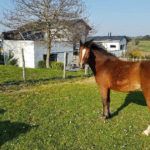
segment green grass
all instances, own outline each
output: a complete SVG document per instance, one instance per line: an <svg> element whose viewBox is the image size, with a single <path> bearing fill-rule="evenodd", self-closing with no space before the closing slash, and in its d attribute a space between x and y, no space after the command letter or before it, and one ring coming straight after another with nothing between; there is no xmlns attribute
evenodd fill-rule
<svg viewBox="0 0 150 150"><path fill-rule="evenodd" d="M115 113L112 118L105 122L100 118L102 106L101 104L100 97L96 84L92 82L87 82L88 78L86 79L76 81L71 79L64 82L48 82L45 84L29 85L16 88L18 90L9 88L0 92L0 145L2 150L8 149L11 150L26 150L30 149L47 150L72 150L85 149L110 150L118 150L122 149L133 150L150 150L150 137L146 137L141 134L144 129L146 129L150 119L150 116L142 95L138 92L129 95L122 93L111 92L112 103L111 101L111 111Z"/></svg>
<svg viewBox="0 0 150 150"><path fill-rule="evenodd" d="M27 81L35 82L46 81L57 79L62 79L63 73L64 72L60 70L44 69L28 69L30 68L26 69L26 75ZM22 68L17 67L13 66L6 66L0 65L0 84L16 82L20 82L23 81L22 76ZM79 77L83 76L83 71L79 71L77 72L66 72L66 74L67 78L71 78L79 76Z"/></svg>
<svg viewBox="0 0 150 150"><path fill-rule="evenodd" d="M138 49L142 51L149 52L150 52L150 41L140 41L139 46L138 44Z"/></svg>

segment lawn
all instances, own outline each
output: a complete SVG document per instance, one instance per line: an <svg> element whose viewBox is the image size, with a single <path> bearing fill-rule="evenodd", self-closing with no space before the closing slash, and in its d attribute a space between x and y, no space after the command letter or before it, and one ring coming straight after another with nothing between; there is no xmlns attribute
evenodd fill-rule
<svg viewBox="0 0 150 150"><path fill-rule="evenodd" d="M146 52L150 52L150 41L143 41L141 40L138 46L138 49Z"/></svg>
<svg viewBox="0 0 150 150"><path fill-rule="evenodd" d="M62 79L63 73L63 71L61 70L44 69L28 69L30 68L26 69L26 74L27 82L39 82L48 81L56 79ZM17 67L13 66L6 66L0 65L0 84L6 84L15 83L17 84L23 81L22 76L22 68ZM73 72L68 72L67 70L66 74L67 78L79 77L84 76L83 71Z"/></svg>
<svg viewBox="0 0 150 150"><path fill-rule="evenodd" d="M150 116L142 95L140 92L133 93L129 94L123 93L112 92L111 95L112 100L111 105L111 110L113 113L113 117L105 122L100 118L102 106L101 103L97 85L88 78L84 79L80 78L72 78L74 79L60 80L52 82L50 80L45 83L35 84L29 84L24 86L14 85L18 88L13 88L10 86L0 92L0 143L1 149L18 150L38 149L39 150L72 150L85 149L112 150L117 150L121 149L132 150L150 150L150 137L146 137L141 134L144 129L146 129L150 119ZM1 73L0 75L1 83L3 83L2 78L3 77L5 82L12 80L10 75L8 81ZM15 71L10 70L10 71L14 77ZM2 67L1 72L8 69ZM44 74L45 69L41 74Z"/></svg>

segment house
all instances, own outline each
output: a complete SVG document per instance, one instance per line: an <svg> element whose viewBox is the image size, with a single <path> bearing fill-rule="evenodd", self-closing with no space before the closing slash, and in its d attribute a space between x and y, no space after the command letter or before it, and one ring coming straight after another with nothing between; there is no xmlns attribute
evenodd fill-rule
<svg viewBox="0 0 150 150"><path fill-rule="evenodd" d="M87 40L89 40L93 39L95 43L98 43L96 44L104 46L105 49L110 52L114 54L119 57L123 55L122 54L126 52L127 48L127 44L128 40L126 36L111 36L111 34L107 35L109 36L102 36L88 37Z"/></svg>
<svg viewBox="0 0 150 150"><path fill-rule="evenodd" d="M13 53L15 58L18 59L18 66L22 67L22 58L21 49L25 50L24 51L25 63L26 67L31 68L35 68L38 66L38 62L46 59L47 50L47 46L44 42L45 36L46 38L46 33L42 30L35 30L37 31L28 30L21 33L23 36L24 40L22 40L22 37L17 29L13 31L3 32L4 41L3 42L3 52L5 56L8 56L11 51ZM76 48L76 44L79 39L76 41L69 41L64 38L65 39L59 40L59 39L52 42L52 46L51 50L50 61L64 62L64 52L68 53L67 54L67 59L66 64L68 65L73 63L74 64L78 64L78 52ZM86 38L89 33L91 29L91 27L83 20L82 19L78 20L70 21L76 26L81 28L77 31L75 36L77 36L81 39L86 39Z"/></svg>

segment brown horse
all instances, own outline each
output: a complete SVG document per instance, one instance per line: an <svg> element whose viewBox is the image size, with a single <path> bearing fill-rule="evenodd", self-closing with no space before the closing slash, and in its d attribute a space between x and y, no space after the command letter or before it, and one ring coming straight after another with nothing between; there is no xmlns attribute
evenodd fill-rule
<svg viewBox="0 0 150 150"><path fill-rule="evenodd" d="M84 43L80 42L80 66L83 68L85 64L88 64L93 72L94 73L95 79L100 89L101 97L102 95L103 112L103 116L105 119L110 117L110 91L111 89L117 91L126 92L133 91L141 89L143 92L148 107L150 108L150 61L134 62L127 61L123 61L118 58L112 54L106 51L103 47L99 46L93 42L89 41ZM150 129L148 129L144 131L149 133L147 134L150 134Z"/></svg>

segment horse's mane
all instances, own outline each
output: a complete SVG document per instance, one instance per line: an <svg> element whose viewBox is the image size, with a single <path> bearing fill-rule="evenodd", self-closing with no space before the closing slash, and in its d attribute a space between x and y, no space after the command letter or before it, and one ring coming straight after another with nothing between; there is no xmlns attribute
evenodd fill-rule
<svg viewBox="0 0 150 150"><path fill-rule="evenodd" d="M97 43L92 42L91 46L90 44L90 48L93 52L93 49L95 51L96 50L103 54L107 56L111 56L116 57L115 55L107 51L105 47L101 45L95 44Z"/></svg>

